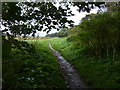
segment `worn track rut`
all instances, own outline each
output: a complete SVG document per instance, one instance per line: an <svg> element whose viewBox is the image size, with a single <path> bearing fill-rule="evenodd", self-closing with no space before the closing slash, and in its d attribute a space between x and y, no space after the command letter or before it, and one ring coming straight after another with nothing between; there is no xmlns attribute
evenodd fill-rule
<svg viewBox="0 0 120 90"><path fill-rule="evenodd" d="M52 48L51 44L49 43L50 50L51 49L54 53L55 55L58 59L58 61L63 72L63 74L66 80L65 82L66 82L68 88L72 88L70 89L75 90L77 87L77 89L80 88L88 88L83 82L81 78L77 72L70 63L65 60L63 56L61 56L61 54L59 52Z"/></svg>

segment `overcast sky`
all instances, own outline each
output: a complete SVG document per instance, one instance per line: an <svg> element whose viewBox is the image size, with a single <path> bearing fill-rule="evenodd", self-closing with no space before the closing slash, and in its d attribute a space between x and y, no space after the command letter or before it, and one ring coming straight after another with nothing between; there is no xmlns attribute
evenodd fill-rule
<svg viewBox="0 0 120 90"><path fill-rule="evenodd" d="M88 14L92 14L92 13L96 14L98 10L97 6L96 8L91 10L90 13L84 12L80 12L80 13L77 11L78 7L71 7L71 9L74 15L75 13L75 15L67 18L70 20L73 20L75 22L74 25L79 25L81 19L87 15ZM43 37L46 35L47 35L46 32L38 32L37 31L36 36L40 35L38 36ZM57 30L54 30L54 29L50 31L49 34L57 32Z"/></svg>
<svg viewBox="0 0 120 90"><path fill-rule="evenodd" d="M78 7L75 7L71 6L71 11L72 9L73 14L76 14L74 16L68 17L69 20L73 20L74 21L74 25L79 25L81 19L87 15L88 14L94 13L95 14L96 14L98 10L97 6L96 8L91 10L90 13L84 12L80 12L80 13L77 11ZM47 33L46 32L38 31L37 32L35 35L36 36L43 37L47 35ZM54 29L50 31L49 34L57 32L57 30L54 30ZM4 27L1 28L4 29ZM56 6L58 6L57 4Z"/></svg>

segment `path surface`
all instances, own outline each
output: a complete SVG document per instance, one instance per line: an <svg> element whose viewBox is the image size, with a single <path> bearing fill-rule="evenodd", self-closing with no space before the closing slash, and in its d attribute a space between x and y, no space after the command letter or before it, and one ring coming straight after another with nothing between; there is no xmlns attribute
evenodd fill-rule
<svg viewBox="0 0 120 90"><path fill-rule="evenodd" d="M77 88L87 88L87 87L83 82L76 70L71 66L71 64L66 61L62 55L61 57L61 54L59 52L52 48L51 44L49 42L49 46L50 48L54 53L58 59L58 61L63 72L64 76L66 80L66 83L68 88L72 88L72 90L76 89Z"/></svg>

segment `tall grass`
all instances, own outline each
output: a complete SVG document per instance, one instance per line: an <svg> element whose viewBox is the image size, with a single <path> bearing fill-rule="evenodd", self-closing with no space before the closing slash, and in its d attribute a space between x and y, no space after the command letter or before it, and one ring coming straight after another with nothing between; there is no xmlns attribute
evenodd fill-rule
<svg viewBox="0 0 120 90"><path fill-rule="evenodd" d="M65 38L56 38L51 40L51 43L53 47L54 48L59 51L60 51L63 56L72 64L74 65L74 66L78 71L82 77L85 83L91 87L98 88L116 88L120 87L120 63L119 59L115 60L114 61L111 57L111 59L104 59L106 58L99 59L92 56L90 56L86 54L85 55L84 49L83 47L79 47L75 46L73 42L69 42L67 41L67 37Z"/></svg>
<svg viewBox="0 0 120 90"><path fill-rule="evenodd" d="M48 87L52 87L63 88L65 87L65 85L61 70L60 69L57 59L53 53L50 49L48 45L49 41L49 39L45 39L41 40L32 40L28 42L35 46L36 49L38 54L42 54L43 56L43 57L39 59L43 61L41 63L44 67L45 65L45 69L49 74L49 75L45 77L51 80L50 81L48 80L49 81L46 80L47 83L46 86L48 85Z"/></svg>
<svg viewBox="0 0 120 90"><path fill-rule="evenodd" d="M57 88L65 88L64 78L63 77L56 58L53 53L49 48L48 46L48 42L45 38L44 40L25 40L30 44L27 46L25 48L23 45L22 50L21 50L17 48L13 48L10 54L10 57L6 58L3 58L3 89L22 88L50 88L48 89ZM28 46L32 43L33 47L31 50L26 48L28 47L32 47L32 46Z"/></svg>

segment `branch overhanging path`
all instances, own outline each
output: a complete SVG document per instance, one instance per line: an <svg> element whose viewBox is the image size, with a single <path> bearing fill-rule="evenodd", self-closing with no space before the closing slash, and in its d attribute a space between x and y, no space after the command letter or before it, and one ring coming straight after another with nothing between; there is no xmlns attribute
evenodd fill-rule
<svg viewBox="0 0 120 90"><path fill-rule="evenodd" d="M66 80L67 87L70 88L88 88L83 82L81 78L77 72L73 67L72 65L71 67L71 64L65 60L63 56L61 56L61 54L59 52L52 48L51 44L49 42L49 46L50 48L54 53L57 58L61 68L63 72L63 74Z"/></svg>

